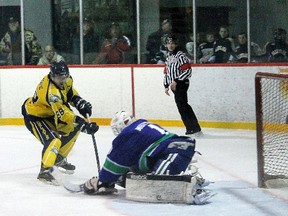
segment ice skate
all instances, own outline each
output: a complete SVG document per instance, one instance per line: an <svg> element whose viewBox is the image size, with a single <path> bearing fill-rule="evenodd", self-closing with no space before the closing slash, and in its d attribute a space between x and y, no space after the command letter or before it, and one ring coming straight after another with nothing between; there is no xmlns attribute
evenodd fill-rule
<svg viewBox="0 0 288 216"><path fill-rule="evenodd" d="M53 177L49 171L49 168L46 168L46 169L42 167L41 168L40 173L38 175L37 179L38 179L43 182L49 184L53 185L58 186L59 184L55 178Z"/></svg>
<svg viewBox="0 0 288 216"><path fill-rule="evenodd" d="M203 189L198 189L197 188L196 193L194 196L194 204L199 205L201 205L206 204L209 199L216 195L217 194L210 191Z"/></svg>
<svg viewBox="0 0 288 216"><path fill-rule="evenodd" d="M202 131L201 130L196 132L192 131L188 131L184 134L187 136L191 137L192 138L197 138L205 136L204 135Z"/></svg>
<svg viewBox="0 0 288 216"><path fill-rule="evenodd" d="M59 171L63 172L61 173L69 174L73 174L75 169L76 169L76 167L70 163L67 162L67 159L62 156L63 155L58 154L56 159L55 166L58 167Z"/></svg>

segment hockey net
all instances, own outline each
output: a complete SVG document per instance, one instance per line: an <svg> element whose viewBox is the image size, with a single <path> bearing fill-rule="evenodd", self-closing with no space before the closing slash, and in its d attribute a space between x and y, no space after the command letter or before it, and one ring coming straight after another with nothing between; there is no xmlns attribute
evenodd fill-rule
<svg viewBox="0 0 288 216"><path fill-rule="evenodd" d="M258 72L255 77L256 108L257 147L258 169L258 186L260 187L273 188L288 187L288 111L288 74L278 74Z"/></svg>

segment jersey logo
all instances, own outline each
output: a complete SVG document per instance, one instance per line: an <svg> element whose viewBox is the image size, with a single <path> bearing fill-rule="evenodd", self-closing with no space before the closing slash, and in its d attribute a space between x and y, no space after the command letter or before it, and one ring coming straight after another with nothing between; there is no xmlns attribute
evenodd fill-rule
<svg viewBox="0 0 288 216"><path fill-rule="evenodd" d="M56 103L60 101L61 101L61 99L58 95L52 94L50 94L49 101L49 103Z"/></svg>
<svg viewBox="0 0 288 216"><path fill-rule="evenodd" d="M196 144L189 142L173 142L169 144L168 147L169 148L176 148L180 149L185 150L190 146L194 147L193 146Z"/></svg>

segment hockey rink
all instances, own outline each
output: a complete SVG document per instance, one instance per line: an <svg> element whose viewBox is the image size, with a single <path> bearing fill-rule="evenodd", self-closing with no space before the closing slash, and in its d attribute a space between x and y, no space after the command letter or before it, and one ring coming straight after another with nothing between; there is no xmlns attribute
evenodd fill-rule
<svg viewBox="0 0 288 216"><path fill-rule="evenodd" d="M73 194L66 191L63 187L47 185L37 180L40 164L42 146L24 126L0 126L0 153L1 157L0 170L0 216L55 216L59 215L74 216L88 216L92 215L103 216L116 216L120 215L133 216L190 216L194 215L211 216L288 216L288 189L258 189L257 184L256 138L256 132L252 130L232 130L203 128L204 136L196 140L196 150L202 153L193 158L199 161L195 164L204 178L215 181L206 188L218 193L206 204L201 206L181 204L161 204L143 203L126 200L125 195L125 190L119 188L118 194L107 196L89 196L82 193ZM91 136L82 133L67 160L76 166L76 172L72 175L64 175L68 180L74 183L81 183L98 174L93 144ZM95 135L101 163L102 164L111 146L111 142L114 137L110 128L103 125ZM179 134L184 133L184 128L174 128L166 128L172 132Z"/></svg>

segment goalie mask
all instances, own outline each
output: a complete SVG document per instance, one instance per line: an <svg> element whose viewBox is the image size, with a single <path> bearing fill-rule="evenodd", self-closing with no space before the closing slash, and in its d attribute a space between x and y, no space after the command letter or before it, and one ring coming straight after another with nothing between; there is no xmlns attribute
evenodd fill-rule
<svg viewBox="0 0 288 216"><path fill-rule="evenodd" d="M111 123L111 127L113 132L115 136L119 135L122 131L122 130L136 120L135 119L132 115L130 115L124 111L120 111L116 113L112 119Z"/></svg>

